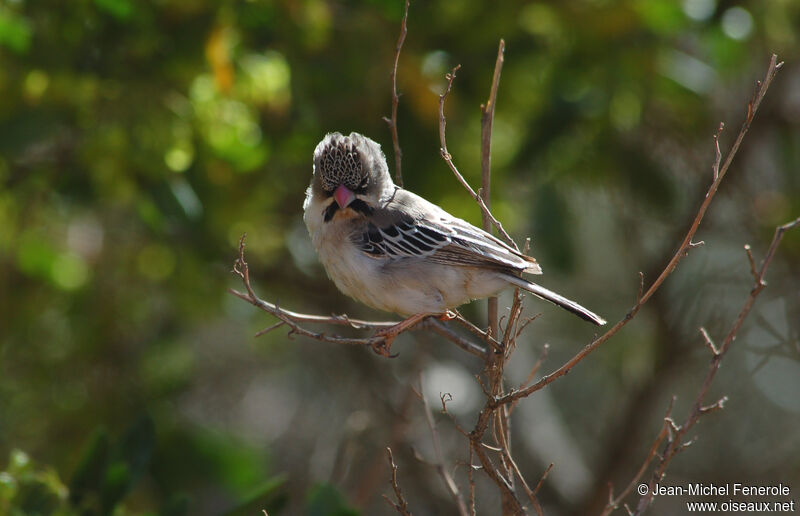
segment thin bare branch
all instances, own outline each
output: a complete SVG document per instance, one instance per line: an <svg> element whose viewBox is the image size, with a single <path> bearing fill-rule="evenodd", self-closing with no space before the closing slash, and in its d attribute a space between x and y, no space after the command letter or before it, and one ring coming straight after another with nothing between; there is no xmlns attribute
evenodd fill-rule
<svg viewBox="0 0 800 516"><path fill-rule="evenodd" d="M668 436L670 426L669 422L672 409L674 405L675 398L673 397L668 406L661 429L655 440L653 442L645 459L636 474L623 491L615 498L613 496L613 486L609 485L609 501L600 516L606 516L619 507L620 503L633 491L634 487L638 485L640 480L654 459L658 457L658 450L663 442Z"/></svg>
<svg viewBox="0 0 800 516"><path fill-rule="evenodd" d="M474 452L471 444L468 440L469 456L469 467L467 473L468 482L469 490L469 506L470 516L476 516L476 502L475 491L474 472L475 466L473 465L474 459Z"/></svg>
<svg viewBox="0 0 800 516"><path fill-rule="evenodd" d="M554 467L554 463L550 463L549 465L543 473L539 481L533 491L535 495L538 494L538 493L553 467Z"/></svg>
<svg viewBox="0 0 800 516"><path fill-rule="evenodd" d="M259 337L268 333L277 328L286 324L284 321L279 321L274 324L266 328L261 330L254 335L255 337Z"/></svg>
<svg viewBox="0 0 800 516"><path fill-rule="evenodd" d="M395 508L398 513L404 516L412 516L407 503L398 484L397 473L398 468L394 461L392 452L390 447L387 446L386 450L391 472L391 484L398 502L392 501L387 495L383 495L384 499L393 507Z"/></svg>
<svg viewBox="0 0 800 516"><path fill-rule="evenodd" d="M452 85L456 76L456 72L461 68L458 64L452 71L445 76L448 82L445 92L440 96L439 105L439 119L440 151L443 158L459 182L479 205L483 214L487 216L505 241L511 246L518 250L517 245L504 229L501 224L491 213L480 196L475 191L464 178L455 166L452 157L447 148L446 139L446 119L444 115L444 107L445 101L452 89Z"/></svg>
<svg viewBox="0 0 800 516"><path fill-rule="evenodd" d="M489 409L499 404L504 404L529 395L543 388L567 373L578 363L598 347L622 329L638 312L641 308L653 295L677 266L685 254L693 245L693 239L706 212L737 151L772 80L782 64L777 62L777 56L772 54L765 81L760 82L753 99L748 105L748 116L743 124L735 142L729 151L717 177L710 186L703 201L682 242L659 276L640 298L634 307L619 321L602 335L594 339L574 356L559 368L528 387L517 391L513 391L495 399L489 399L485 408Z"/></svg>
<svg viewBox="0 0 800 516"><path fill-rule="evenodd" d="M639 274L640 280L639 289L637 295L636 302L637 304L641 304L642 297L644 289L644 273L640 271L638 274Z"/></svg>
<svg viewBox="0 0 800 516"><path fill-rule="evenodd" d="M800 226L800 217L776 228L772 241L755 278L753 287L731 328L720 346L711 348L717 350L710 361L706 375L699 389L694 402L683 424L678 426L671 422L670 429L674 434L664 452L650 482L651 486L662 478L667 467L674 457L693 443L694 439L684 442L684 438L689 431L703 415L722 409L726 400L724 397L708 407L703 403L718 370L722 359L729 350L745 319L751 310L757 298L765 287L764 277L769 266L786 231ZM642 514L653 500L652 488L648 493L640 499L635 514ZM751 103L757 107L758 102Z"/></svg>
<svg viewBox="0 0 800 516"><path fill-rule="evenodd" d="M487 213L491 208L491 141L495 108L499 83L504 57L505 42L501 39L499 43L498 50L489 97L486 103L481 106L481 186L480 193L483 201L487 208L486 212L482 212L482 228L489 233L492 229L492 223ZM498 334L498 300L496 296L488 297L488 317L490 333L496 338Z"/></svg>
<svg viewBox="0 0 800 516"><path fill-rule="evenodd" d="M719 143L719 138L724 128L724 123L720 122L718 129L716 133L713 137L715 154L715 159L712 165L713 179L715 182L719 176L719 170L721 158L721 153Z"/></svg>
<svg viewBox="0 0 800 516"><path fill-rule="evenodd" d="M520 385L520 389L526 388L534 379L537 373L544 361L547 357L549 350L550 345L547 343L545 343L539 356L536 361L532 367L530 372L528 376L524 382ZM512 404L513 407L516 404Z"/></svg>
<svg viewBox="0 0 800 516"><path fill-rule="evenodd" d="M751 273L753 278L757 280L758 276L758 272L753 255L751 249L750 245L745 244L744 249L747 255L750 267Z"/></svg>
<svg viewBox="0 0 800 516"><path fill-rule="evenodd" d="M704 327L700 327L699 330L704 340L704 343L709 349L711 351L713 356L719 355L719 351L713 342L713 341L707 331Z"/></svg>
<svg viewBox="0 0 800 516"><path fill-rule="evenodd" d="M502 352L503 348L503 345L487 332L479 328L473 323L465 318L456 310L456 316L454 320L485 342L487 342L495 351Z"/></svg>
<svg viewBox="0 0 800 516"><path fill-rule="evenodd" d="M271 326L258 332L257 337L285 325L289 328L289 335L298 335L329 343L368 346L377 353L386 356L381 352L389 339L394 339L396 335L388 336L379 332L394 327L399 323L391 321L368 321L352 319L345 315L320 316L295 312L282 308L277 304L270 303L261 299L255 293L250 282L249 268L244 256L246 234L242 234L239 245L239 256L234 263L233 271L242 279L246 292L229 289L230 293L275 316L279 321ZM485 348L459 335L447 327L433 315L424 319L419 323L404 329L400 332L415 331L428 328L449 340L466 351L482 358L487 352ZM355 329L364 329L377 331L372 337L362 338L340 336L312 331L300 325L304 323L325 324L348 326Z"/></svg>
<svg viewBox="0 0 800 516"><path fill-rule="evenodd" d="M422 378L420 374L418 396L422 401L427 424L431 435L436 462L434 466L442 479L449 493L458 507L459 516L468 516L468 511L465 503L457 485L450 474L444 466L444 460L438 433L433 415L422 388Z"/></svg>
<svg viewBox="0 0 800 516"><path fill-rule="evenodd" d="M495 483L500 489L505 505L507 504L514 515L524 515L524 510L521 505L514 492L513 487L506 478L502 475L486 453L482 444L478 441L471 439L472 447L475 454L478 458L483 470Z"/></svg>
<svg viewBox="0 0 800 516"><path fill-rule="evenodd" d="M483 359L487 356L489 350L472 341L461 336L435 317L430 317L417 326L421 329L426 328L455 344L467 352Z"/></svg>
<svg viewBox="0 0 800 516"><path fill-rule="evenodd" d="M522 486L532 505L538 516L544 514L541 506L539 503L535 493L528 485L518 466L511 455L507 448L503 448L503 454L504 460L510 464L511 468Z"/></svg>
<svg viewBox="0 0 800 516"><path fill-rule="evenodd" d="M397 71L401 52L407 33L407 21L409 9L409 0L405 0L404 13L401 23L401 28L395 49L393 67L391 72L392 92L392 99L391 118L383 118L387 123L390 129L394 149L395 161L395 183L399 186L403 187L402 168L402 151L400 146L397 128L397 114L399 102L399 96L397 90Z"/></svg>
<svg viewBox="0 0 800 516"><path fill-rule="evenodd" d="M728 400L728 396L724 396L716 402L710 405L706 406L701 406L699 410L700 415L704 415L720 410L724 409L724 405Z"/></svg>

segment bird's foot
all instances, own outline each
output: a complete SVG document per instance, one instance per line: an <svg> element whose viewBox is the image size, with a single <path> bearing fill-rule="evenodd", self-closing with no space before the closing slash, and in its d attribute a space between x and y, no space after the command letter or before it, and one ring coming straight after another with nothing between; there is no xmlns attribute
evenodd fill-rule
<svg viewBox="0 0 800 516"><path fill-rule="evenodd" d="M376 354L385 358L395 358L400 355L398 353L393 354L390 352L393 341L396 335L381 334L387 330L383 330L376 332L375 337L379 339L371 343L370 346Z"/></svg>
<svg viewBox="0 0 800 516"><path fill-rule="evenodd" d="M439 316L439 320L446 322L457 318L458 317L458 313L454 311L449 311L449 310Z"/></svg>
<svg viewBox="0 0 800 516"><path fill-rule="evenodd" d="M389 358L396 358L397 354L392 355L390 351L393 340L401 333L411 328L430 314L415 314L392 326L377 331L373 336L380 339L370 344L374 352L381 356Z"/></svg>

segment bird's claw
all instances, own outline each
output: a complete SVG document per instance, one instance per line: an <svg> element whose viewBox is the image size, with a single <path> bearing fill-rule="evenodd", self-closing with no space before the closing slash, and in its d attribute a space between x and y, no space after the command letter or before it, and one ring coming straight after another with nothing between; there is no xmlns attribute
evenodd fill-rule
<svg viewBox="0 0 800 516"><path fill-rule="evenodd" d="M375 333L376 340L371 343L370 346L377 355L387 358L395 358L400 355L396 353L394 354L390 353L392 343L396 336L396 332L390 331L394 328L387 328L389 329L379 331Z"/></svg>

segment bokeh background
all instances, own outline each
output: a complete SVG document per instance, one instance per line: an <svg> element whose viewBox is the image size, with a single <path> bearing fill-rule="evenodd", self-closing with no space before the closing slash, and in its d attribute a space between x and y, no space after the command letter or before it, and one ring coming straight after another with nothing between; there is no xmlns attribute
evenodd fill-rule
<svg viewBox="0 0 800 516"><path fill-rule="evenodd" d="M254 287L261 296L294 310L386 319L338 294L316 260L300 216L314 147L327 131L359 131L381 142L393 167L390 136L382 116L390 114L390 70L403 7L399 0L180 0L9 0L0 4L0 472L0 514L262 514L393 514L380 495L390 491L383 449L391 444L414 515L456 512L436 472L430 437L414 387L437 403L440 392L452 393L451 413L471 426L483 395L474 379L481 364L450 344L424 333L406 334L394 344L400 357L387 361L366 350L287 337L283 329L255 339L252 335L275 321L225 291L241 285L231 271L239 237L246 231ZM462 65L447 105L448 147L470 183L479 184L479 106L488 95L498 40L507 41L493 139L493 210L518 242L529 236L545 272L542 282L615 321L635 302L639 271L651 282L677 246L711 179L712 135L724 119L723 149L730 147L756 80L763 77L771 51L786 61L698 235L706 245L693 251L636 320L564 378L517 407L512 450L533 485L550 462L556 463L540 494L548 514L595 514L606 498L608 481L621 490L637 469L674 393L676 418L683 419L710 359L696 328L702 324L721 340L752 287L743 244L762 257L776 225L800 216L800 3L789 0L575 0L563 2L420 0L412 3L399 71L399 126L406 186L476 224L479 210L452 177L439 155L437 104L447 70ZM787 234L768 275L769 283L718 374L710 395L731 398L724 411L705 417L692 433L698 441L675 460L664 483L784 483L800 494L800 232ZM527 330L509 369L510 383L521 382L546 343L551 347L542 371L554 369L592 338L594 328L542 302L527 300L528 315L542 314ZM464 488L467 445L445 416L436 415L447 464ZM483 479L477 483L480 514L498 513L497 496ZM659 498L651 514L673 514L687 499ZM463 313L484 325L485 303L472 303Z"/></svg>

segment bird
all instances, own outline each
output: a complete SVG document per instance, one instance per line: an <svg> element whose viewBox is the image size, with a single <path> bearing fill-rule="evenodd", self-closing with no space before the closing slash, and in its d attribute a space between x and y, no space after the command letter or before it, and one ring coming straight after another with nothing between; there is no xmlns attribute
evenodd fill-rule
<svg viewBox="0 0 800 516"><path fill-rule="evenodd" d="M346 136L338 132L326 134L313 153L313 175L305 196L303 217L313 245L327 274L341 292L370 307L404 316L404 320L375 334L384 338L382 348L375 351L387 356L394 337L428 316L435 315L445 320L453 316L453 309L472 300L493 296L508 288L518 287L558 306L600 327L606 320L575 302L523 277L523 273L535 275L543 274L541 267L533 257L525 255L489 233L449 213L435 204L395 184L391 177L385 157L378 143L356 132Z"/></svg>

